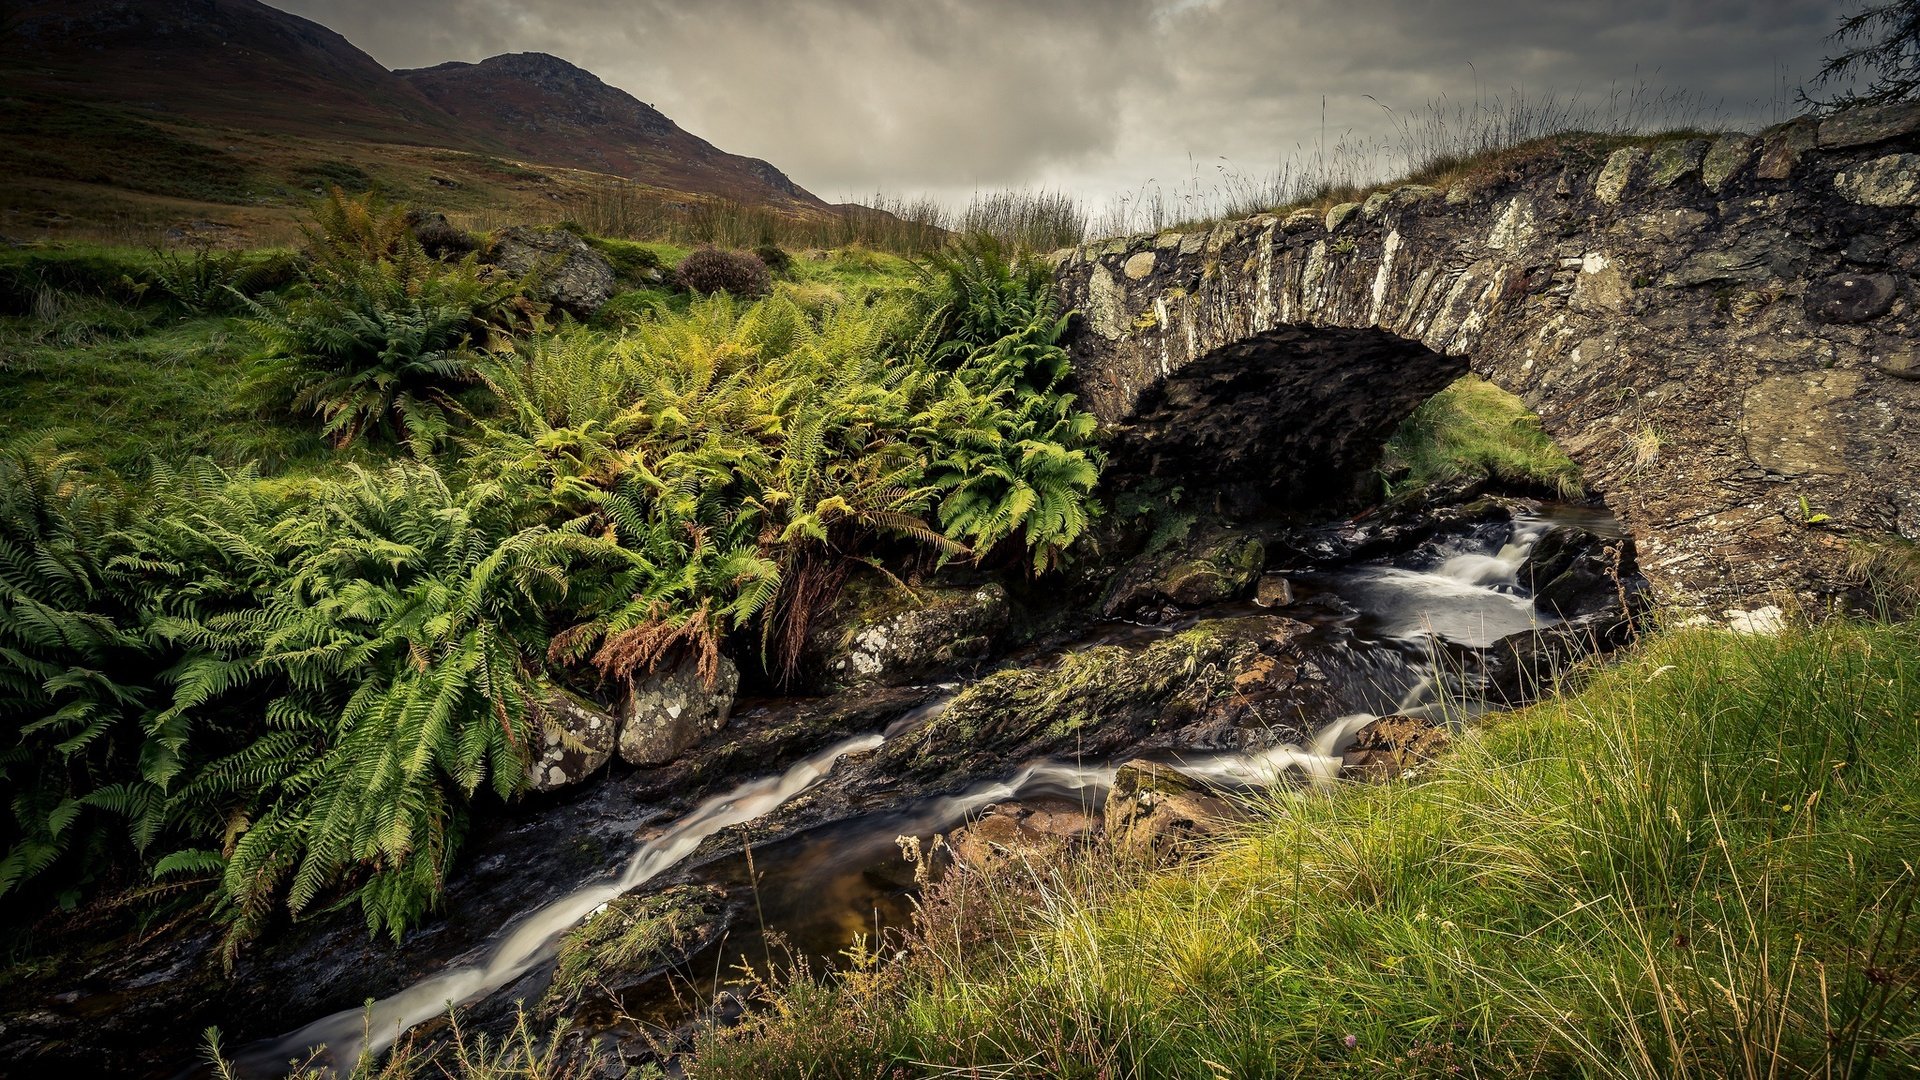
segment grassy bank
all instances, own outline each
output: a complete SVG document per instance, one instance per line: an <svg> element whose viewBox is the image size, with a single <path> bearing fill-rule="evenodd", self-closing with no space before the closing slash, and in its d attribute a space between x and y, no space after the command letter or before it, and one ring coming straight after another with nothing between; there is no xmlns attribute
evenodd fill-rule
<svg viewBox="0 0 1920 1080"><path fill-rule="evenodd" d="M1920 924L1914 911L1920 832L1920 628L1837 624L1767 638L1688 630L1664 634L1575 694L1493 721L1416 783L1281 797L1219 852L1175 873L1118 867L1093 855L1067 867L1031 867L985 883L957 876L933 895L914 950L844 978L784 984L753 1021L703 1038L693 1074L704 1079L923 1075L1120 1077L1391 1076L1899 1076L1920 1065Z"/></svg>
<svg viewBox="0 0 1920 1080"><path fill-rule="evenodd" d="M1389 495L1413 492L1464 478L1484 477L1537 488L1567 499L1583 494L1579 469L1543 431L1539 421L1518 398L1473 375L1465 376L1424 403L1398 427L1386 445L1380 471Z"/></svg>

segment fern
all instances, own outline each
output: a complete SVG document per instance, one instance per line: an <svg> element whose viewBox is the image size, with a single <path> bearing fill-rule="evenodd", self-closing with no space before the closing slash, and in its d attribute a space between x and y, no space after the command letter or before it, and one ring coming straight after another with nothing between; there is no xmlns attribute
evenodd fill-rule
<svg viewBox="0 0 1920 1080"><path fill-rule="evenodd" d="M388 206L371 195L349 200L336 189L306 229L307 266L292 295L242 299L251 315L246 325L267 348L256 369L256 381L288 400L293 410L319 417L323 431L341 447L371 435L385 436L424 457L445 440L459 411L456 394L481 382L480 355L507 347L513 334L533 326L536 312L525 294L525 282L481 269L474 254L451 266L430 258L406 227L404 208Z"/></svg>

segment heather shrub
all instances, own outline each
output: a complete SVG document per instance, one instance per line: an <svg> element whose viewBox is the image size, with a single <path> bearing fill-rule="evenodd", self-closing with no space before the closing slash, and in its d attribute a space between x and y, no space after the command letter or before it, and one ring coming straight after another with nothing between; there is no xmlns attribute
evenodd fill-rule
<svg viewBox="0 0 1920 1080"><path fill-rule="evenodd" d="M703 294L722 292L741 298L755 298L766 295L771 290L771 277L766 263L752 253L719 249L708 245L695 250L687 255L678 268L680 282L689 290Z"/></svg>

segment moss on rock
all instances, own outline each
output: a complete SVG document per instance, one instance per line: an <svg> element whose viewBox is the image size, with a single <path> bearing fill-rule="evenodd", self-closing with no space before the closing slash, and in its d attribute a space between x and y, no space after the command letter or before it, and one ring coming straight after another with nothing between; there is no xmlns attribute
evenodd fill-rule
<svg viewBox="0 0 1920 1080"><path fill-rule="evenodd" d="M712 885L686 884L647 894L629 894L617 898L561 938L555 975L539 1007L549 1015L572 1008L594 992L615 995L692 956L717 938L731 922L732 912L723 889Z"/></svg>
<svg viewBox="0 0 1920 1080"><path fill-rule="evenodd" d="M1051 667L1003 670L969 685L939 716L917 732L891 741L880 752L891 774L925 781L949 773L971 773L976 765L1069 751L1096 758L1157 732L1186 728L1206 720L1264 723L1264 716L1239 708L1260 695L1245 677L1255 672L1255 683L1282 667L1271 660L1307 628L1296 621L1270 616L1211 621L1140 648L1104 644L1070 653Z"/></svg>

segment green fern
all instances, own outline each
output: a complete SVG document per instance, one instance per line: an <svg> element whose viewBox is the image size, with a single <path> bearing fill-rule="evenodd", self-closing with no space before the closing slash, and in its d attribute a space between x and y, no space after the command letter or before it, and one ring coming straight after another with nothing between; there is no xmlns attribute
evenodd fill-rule
<svg viewBox="0 0 1920 1080"><path fill-rule="evenodd" d="M444 441L459 410L455 395L481 381L479 364L482 353L507 347L513 334L532 326L535 314L522 281L482 270L473 254L451 266L430 258L407 229L404 208L388 206L371 195L349 200L336 189L307 228L307 267L292 295L243 300L251 314L246 324L267 349L257 366L256 381L288 399L294 411L319 416L324 432L342 447L369 435L384 435L423 457Z"/></svg>

